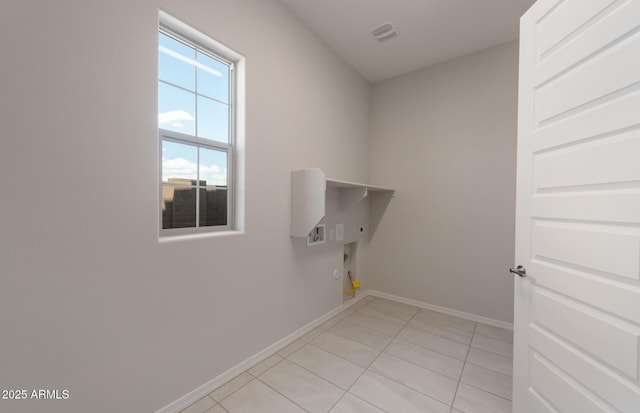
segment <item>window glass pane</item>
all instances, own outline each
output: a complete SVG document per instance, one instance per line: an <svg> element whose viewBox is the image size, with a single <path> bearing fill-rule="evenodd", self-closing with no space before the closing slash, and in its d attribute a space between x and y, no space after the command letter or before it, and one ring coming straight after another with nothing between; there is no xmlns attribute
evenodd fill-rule
<svg viewBox="0 0 640 413"><path fill-rule="evenodd" d="M159 81L158 102L158 118L159 128L179 132L184 134L195 135L195 96L194 94L164 83Z"/></svg>
<svg viewBox="0 0 640 413"><path fill-rule="evenodd" d="M209 186L200 190L200 227L227 225L227 194L228 190L227 187Z"/></svg>
<svg viewBox="0 0 640 413"><path fill-rule="evenodd" d="M196 226L196 189L192 187L184 187L169 185L162 185L162 211L163 229L180 228L188 228Z"/></svg>
<svg viewBox="0 0 640 413"><path fill-rule="evenodd" d="M232 90L230 80L233 76L231 66L218 59L204 48L191 45L189 40L178 40L170 35L159 32L158 77L158 123L162 150L160 187L161 191L162 229L229 226L230 188L232 181L229 170L232 152L230 148L232 127L230 122Z"/></svg>
<svg viewBox="0 0 640 413"><path fill-rule="evenodd" d="M197 52L198 68L197 72L198 86L198 93L224 102L229 104L229 66L200 52Z"/></svg>
<svg viewBox="0 0 640 413"><path fill-rule="evenodd" d="M227 175L228 171L227 152L223 151L205 148L200 147L200 182L207 187L200 190L200 226L218 226L227 224Z"/></svg>
<svg viewBox="0 0 640 413"><path fill-rule="evenodd" d="M159 78L163 80L193 91L195 91L195 61L196 53L195 49L160 32L159 39Z"/></svg>
<svg viewBox="0 0 640 413"><path fill-rule="evenodd" d="M197 152L198 148L195 146L182 144L167 140L163 140L162 145L162 179L163 183L170 183L176 185L195 185L197 178Z"/></svg>
<svg viewBox="0 0 640 413"><path fill-rule="evenodd" d="M226 143L229 143L229 106L198 95L198 108L197 112L198 132L198 136L203 138L210 139Z"/></svg>
<svg viewBox="0 0 640 413"><path fill-rule="evenodd" d="M202 185L213 186L227 186L227 152L223 151L205 148L200 148L200 177ZM202 183L202 182L206 182L206 184Z"/></svg>

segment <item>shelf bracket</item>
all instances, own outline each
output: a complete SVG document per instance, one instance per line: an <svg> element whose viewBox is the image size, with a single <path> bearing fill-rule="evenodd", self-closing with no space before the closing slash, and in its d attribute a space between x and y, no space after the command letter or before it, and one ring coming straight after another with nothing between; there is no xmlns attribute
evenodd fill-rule
<svg viewBox="0 0 640 413"><path fill-rule="evenodd" d="M340 211L343 212L359 202L363 199L368 195L368 189L364 187L360 188L340 188Z"/></svg>

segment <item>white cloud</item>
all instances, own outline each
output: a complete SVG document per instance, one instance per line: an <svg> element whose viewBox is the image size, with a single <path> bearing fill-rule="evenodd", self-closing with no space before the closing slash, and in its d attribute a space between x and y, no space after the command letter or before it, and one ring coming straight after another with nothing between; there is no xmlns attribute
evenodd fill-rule
<svg viewBox="0 0 640 413"><path fill-rule="evenodd" d="M208 166L202 166L200 171L201 179L205 179L210 186L212 184L217 185L226 185L226 177L227 173L226 169L222 169L217 165L212 165Z"/></svg>
<svg viewBox="0 0 640 413"><path fill-rule="evenodd" d="M172 123L187 120L192 121L196 119L193 116L187 112L183 110L173 110L175 111L164 112L158 114L158 120L160 124Z"/></svg>
<svg viewBox="0 0 640 413"><path fill-rule="evenodd" d="M193 179L197 176L197 165L184 159L180 158L175 159L163 160L163 171L165 176L174 178Z"/></svg>
<svg viewBox="0 0 640 413"><path fill-rule="evenodd" d="M171 125L171 126L179 128L183 128L184 126L185 125L179 122L173 122Z"/></svg>
<svg viewBox="0 0 640 413"><path fill-rule="evenodd" d="M182 158L174 158L176 159L163 160L163 175L166 177L188 179L194 179L197 175L197 165L194 163ZM217 165L203 165L200 169L200 179L205 180L207 185L226 185L227 170Z"/></svg>

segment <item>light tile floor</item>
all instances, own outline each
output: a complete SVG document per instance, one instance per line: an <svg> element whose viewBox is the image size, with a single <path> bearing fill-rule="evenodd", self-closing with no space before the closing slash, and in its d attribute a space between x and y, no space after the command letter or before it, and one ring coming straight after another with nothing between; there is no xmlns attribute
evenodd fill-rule
<svg viewBox="0 0 640 413"><path fill-rule="evenodd" d="M289 412L374 413L429 413L511 413L513 336L511 331L379 298L366 297L314 330L185 409L180 413L284 413Z"/></svg>

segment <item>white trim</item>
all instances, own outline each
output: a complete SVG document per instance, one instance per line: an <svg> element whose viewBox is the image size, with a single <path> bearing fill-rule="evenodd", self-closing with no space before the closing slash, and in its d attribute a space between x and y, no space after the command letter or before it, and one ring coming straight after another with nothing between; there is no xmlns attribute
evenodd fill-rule
<svg viewBox="0 0 640 413"><path fill-rule="evenodd" d="M241 236L245 236L247 234L242 231L226 230L228 231L209 231L193 232L186 234L172 234L164 236L164 235L158 238L158 243L165 243L181 241L189 241L199 239L211 238L220 237Z"/></svg>
<svg viewBox="0 0 640 413"><path fill-rule="evenodd" d="M192 47L229 66L229 120L229 141L226 143L197 137L197 122L195 136L184 136L177 132L164 130L159 128L159 163L158 168L160 177L162 177L162 141L165 136L182 143L189 143L194 144L198 147L205 146L227 152L227 225L204 227L198 226L200 202L196 202L196 228L163 229L162 198L162 181L158 187L159 192L158 217L159 227L158 238L204 233L239 231L245 232L245 184L244 180L245 150L245 59L243 55L159 9L159 18L158 27L159 31L176 38ZM200 191L196 191L196 198L200 197ZM201 181L198 176L197 185Z"/></svg>
<svg viewBox="0 0 640 413"><path fill-rule="evenodd" d="M342 307L343 311L354 305L369 295L369 290L366 290L362 292L358 292L358 290L356 290L356 296L352 298L350 298L346 301L343 301L343 305Z"/></svg>
<svg viewBox="0 0 640 413"><path fill-rule="evenodd" d="M373 296L451 315L469 320L507 329L513 330L513 324L456 310L373 290L366 290L344 303L262 350L204 384L157 411L156 413L175 413L179 412L221 386L279 351L300 338L312 330L360 301L368 296Z"/></svg>
<svg viewBox="0 0 640 413"><path fill-rule="evenodd" d="M394 295L373 290L366 291L369 295L394 301L414 306L421 308L435 311L465 319L486 324L505 329L513 330L513 324L499 320L460 311L411 299L406 298Z"/></svg>
<svg viewBox="0 0 640 413"><path fill-rule="evenodd" d="M348 304L343 304L337 307L297 330L266 348L262 350L204 384L157 411L156 413L175 413L179 412L237 376L273 355L309 332L367 296L369 292L364 292L357 298L352 299Z"/></svg>
<svg viewBox="0 0 640 413"><path fill-rule="evenodd" d="M205 49L209 49L213 53L220 56L215 58L234 64L245 58L239 53L208 35L183 22L162 10L159 10L159 26L164 27L173 32L177 32L179 36L185 36L189 42L193 43Z"/></svg>

